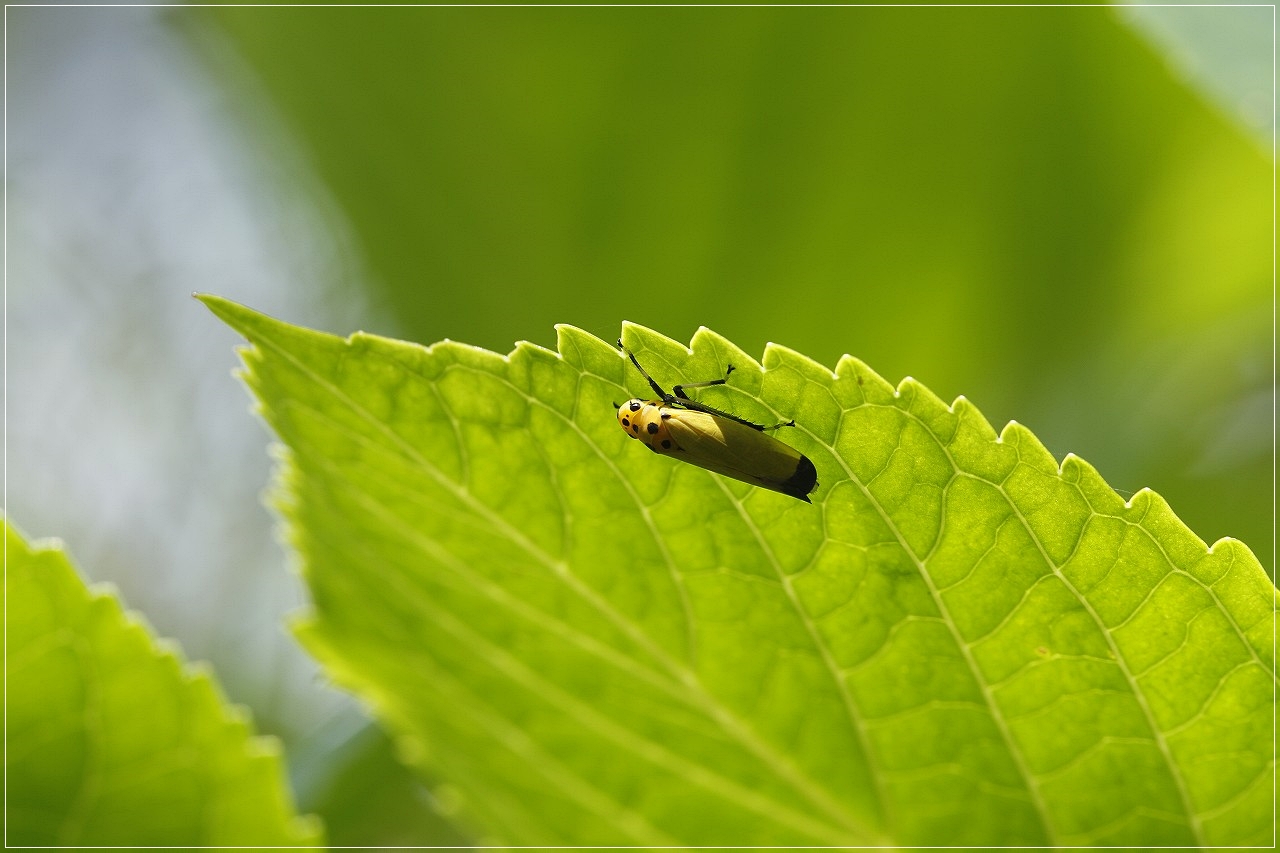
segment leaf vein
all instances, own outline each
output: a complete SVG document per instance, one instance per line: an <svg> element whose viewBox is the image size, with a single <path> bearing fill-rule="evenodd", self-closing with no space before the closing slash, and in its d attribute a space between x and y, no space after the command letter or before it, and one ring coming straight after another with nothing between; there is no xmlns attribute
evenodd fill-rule
<svg viewBox="0 0 1280 853"><path fill-rule="evenodd" d="M784 572L773 549L741 502L734 499L721 478L715 477L717 485L728 497L768 560L791 605L807 631L839 693L850 725L856 737L869 768L877 799L877 811L882 815L886 805L883 790L877 774L862 718L826 643L817 627L796 596L790 577ZM840 807L850 825L856 825L856 821ZM830 807L837 807L833 801Z"/></svg>

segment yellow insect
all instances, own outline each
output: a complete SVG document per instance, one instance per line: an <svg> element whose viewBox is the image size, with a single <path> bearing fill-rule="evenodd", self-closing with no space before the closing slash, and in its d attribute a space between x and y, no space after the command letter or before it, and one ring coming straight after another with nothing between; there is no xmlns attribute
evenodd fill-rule
<svg viewBox="0 0 1280 853"><path fill-rule="evenodd" d="M794 421L766 427L690 399L684 389L724 385L734 368L729 365L725 378L673 386L673 393L666 392L650 377L631 352L619 341L618 346L627 355L658 397L652 400L632 399L618 407L617 417L620 425L631 438L639 440L654 452L671 456L731 478L810 502L808 495L818 487L816 469L807 457L766 432L785 426L794 426Z"/></svg>

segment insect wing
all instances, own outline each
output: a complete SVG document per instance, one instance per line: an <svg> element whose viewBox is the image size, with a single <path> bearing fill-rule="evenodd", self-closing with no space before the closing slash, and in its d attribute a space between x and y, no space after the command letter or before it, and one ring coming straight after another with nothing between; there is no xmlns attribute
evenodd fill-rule
<svg viewBox="0 0 1280 853"><path fill-rule="evenodd" d="M666 409L672 415L663 424L675 447L665 452L682 460L722 475L808 501L807 495L816 485L816 472L810 460L798 451L768 434L737 422L698 411Z"/></svg>

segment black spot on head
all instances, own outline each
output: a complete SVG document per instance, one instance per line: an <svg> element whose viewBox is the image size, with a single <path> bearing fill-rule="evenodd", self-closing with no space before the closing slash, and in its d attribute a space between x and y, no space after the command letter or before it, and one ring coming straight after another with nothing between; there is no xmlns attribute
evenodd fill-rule
<svg viewBox="0 0 1280 853"><path fill-rule="evenodd" d="M631 427L633 433L637 433L638 435L639 429L639 425L637 424L632 424Z"/></svg>
<svg viewBox="0 0 1280 853"><path fill-rule="evenodd" d="M637 400L631 400L630 403L630 409L633 413L639 411L642 407L641 403Z"/></svg>
<svg viewBox="0 0 1280 853"><path fill-rule="evenodd" d="M622 425L625 427L630 426L630 422L628 418L624 417L623 417L621 421Z"/></svg>
<svg viewBox="0 0 1280 853"><path fill-rule="evenodd" d="M662 447L665 449L670 449L671 445L671 441L668 439L664 439L662 442Z"/></svg>
<svg viewBox="0 0 1280 853"><path fill-rule="evenodd" d="M647 430L649 434L656 434L660 428L658 424L651 421L647 426Z"/></svg>

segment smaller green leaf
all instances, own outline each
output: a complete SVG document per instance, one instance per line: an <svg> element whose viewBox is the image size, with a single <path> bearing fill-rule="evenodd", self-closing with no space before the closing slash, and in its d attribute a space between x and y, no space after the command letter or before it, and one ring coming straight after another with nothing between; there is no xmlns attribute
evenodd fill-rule
<svg viewBox="0 0 1280 853"><path fill-rule="evenodd" d="M64 552L58 547L33 548L5 521L7 616L6 840L9 844L43 846L145 846L316 845L322 841L319 821L296 816L283 776L277 741L253 736L245 715L225 702L209 672L185 665L175 650L164 648L138 620L126 614L111 591L90 591L77 575Z"/></svg>

